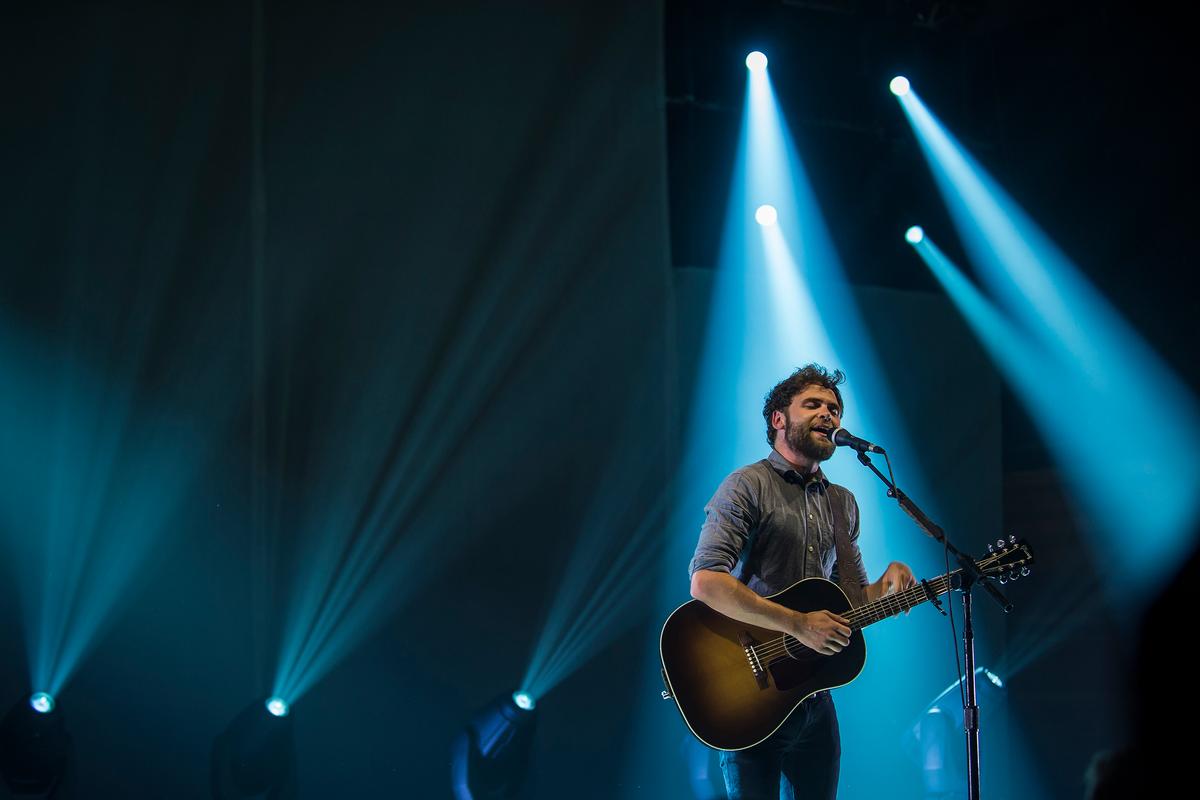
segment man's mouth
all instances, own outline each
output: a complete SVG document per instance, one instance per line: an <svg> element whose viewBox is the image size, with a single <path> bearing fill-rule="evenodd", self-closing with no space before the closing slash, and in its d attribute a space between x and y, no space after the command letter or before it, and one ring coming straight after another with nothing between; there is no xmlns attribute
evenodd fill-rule
<svg viewBox="0 0 1200 800"><path fill-rule="evenodd" d="M814 426L811 430L815 433L820 435L828 439L832 434L834 429L832 427L820 426Z"/></svg>

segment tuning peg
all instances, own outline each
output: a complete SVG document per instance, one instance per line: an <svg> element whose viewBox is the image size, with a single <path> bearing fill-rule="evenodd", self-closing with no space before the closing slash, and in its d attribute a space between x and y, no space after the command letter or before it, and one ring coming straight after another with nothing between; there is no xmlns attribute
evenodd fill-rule
<svg viewBox="0 0 1200 800"><path fill-rule="evenodd" d="M1010 535L1009 538L1009 542L1010 544L1014 544L1016 543L1016 539L1015 535Z"/></svg>
<svg viewBox="0 0 1200 800"><path fill-rule="evenodd" d="M999 582L1001 585L1005 585L1008 581L1008 579L1006 575L1002 574L999 577Z"/></svg>
<svg viewBox="0 0 1200 800"><path fill-rule="evenodd" d="M1028 576L1032 571L1026 566L1022 566L1020 572L1021 576Z"/></svg>
<svg viewBox="0 0 1200 800"><path fill-rule="evenodd" d="M1003 538L997 540L996 547L1000 549L1004 549L1005 545L1005 542Z"/></svg>
<svg viewBox="0 0 1200 800"><path fill-rule="evenodd" d="M989 543L987 547L987 549L990 555L991 554L995 552L995 550L994 545L993 545Z"/></svg>

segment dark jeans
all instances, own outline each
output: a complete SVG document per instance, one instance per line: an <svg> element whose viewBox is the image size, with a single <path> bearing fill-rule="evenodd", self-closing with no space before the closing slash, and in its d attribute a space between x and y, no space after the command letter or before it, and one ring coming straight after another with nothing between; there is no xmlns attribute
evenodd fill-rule
<svg viewBox="0 0 1200 800"><path fill-rule="evenodd" d="M830 693L826 691L807 699L772 736L762 743L746 750L721 753L720 762L730 800L806 800L813 798L833 800L836 796L840 763L840 736L836 712Z"/></svg>

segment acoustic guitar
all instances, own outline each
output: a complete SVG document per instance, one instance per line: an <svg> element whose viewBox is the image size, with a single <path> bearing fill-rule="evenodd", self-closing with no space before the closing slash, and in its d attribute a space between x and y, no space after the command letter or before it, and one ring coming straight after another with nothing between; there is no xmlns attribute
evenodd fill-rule
<svg viewBox="0 0 1200 800"><path fill-rule="evenodd" d="M850 620L850 644L835 655L823 655L808 648L792 636L732 620L695 599L677 608L666 620L659 640L666 698L673 698L687 726L702 743L719 750L741 750L757 745L775 732L804 700L816 692L850 684L861 672L867 659L863 628L931 601L941 609L937 598L959 587L961 570L957 570L853 609L839 585L821 578L804 579L767 599L796 611L808 613L824 609ZM977 562L984 577L1005 583L1028 573L1034 558L1029 545L1012 537Z"/></svg>

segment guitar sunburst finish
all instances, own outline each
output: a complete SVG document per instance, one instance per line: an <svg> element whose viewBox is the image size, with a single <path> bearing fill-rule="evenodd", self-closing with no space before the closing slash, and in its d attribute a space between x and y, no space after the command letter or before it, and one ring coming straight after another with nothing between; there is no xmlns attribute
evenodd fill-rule
<svg viewBox="0 0 1200 800"><path fill-rule="evenodd" d="M706 745L721 750L745 749L771 736L805 698L819 691L844 685L855 679L865 666L866 646L861 630L853 630L849 645L835 656L824 656L806 648L792 646L783 658L758 670L745 642L757 647L780 639L780 633L731 620L696 599L674 611L663 630L660 645L668 686L692 732ZM840 615L851 608L848 598L836 584L819 578L801 581L769 599L794 610L806 613L825 609Z"/></svg>
<svg viewBox="0 0 1200 800"><path fill-rule="evenodd" d="M850 644L835 655L822 655L809 649L793 637L729 619L697 599L682 605L669 616L660 635L660 653L666 685L690 730L702 743L719 750L743 750L764 741L782 725L804 699L817 692L851 683L865 667L866 649L862 628L943 595L958 585L958 571L853 609L843 591L833 582L820 578L804 579L767 599L804 614L825 609L851 620ZM1006 572L1027 574L1033 559L1028 544L1013 541L1009 546L978 562L983 576L993 578Z"/></svg>

